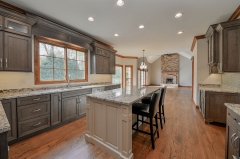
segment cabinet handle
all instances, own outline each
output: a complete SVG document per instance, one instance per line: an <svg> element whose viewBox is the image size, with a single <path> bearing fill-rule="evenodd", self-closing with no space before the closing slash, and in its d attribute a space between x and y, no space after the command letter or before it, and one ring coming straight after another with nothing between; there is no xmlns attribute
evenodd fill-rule
<svg viewBox="0 0 240 159"><path fill-rule="evenodd" d="M38 123L31 126L31 127L35 127L41 124L41 122Z"/></svg>
<svg viewBox="0 0 240 159"><path fill-rule="evenodd" d="M41 110L42 109L36 109L34 110L30 111L32 112L37 112Z"/></svg>
<svg viewBox="0 0 240 159"><path fill-rule="evenodd" d="M231 136L230 140L233 147L234 147L232 139L233 139L233 137L237 134L235 133Z"/></svg>
<svg viewBox="0 0 240 159"><path fill-rule="evenodd" d="M0 67L3 67L2 62L2 58L0 58Z"/></svg>
<svg viewBox="0 0 240 159"><path fill-rule="evenodd" d="M233 141L233 145L235 146L233 146L238 153L239 151L239 149L236 149L235 144L236 146L235 142L239 139L238 135Z"/></svg>
<svg viewBox="0 0 240 159"><path fill-rule="evenodd" d="M232 159L238 159L238 157L234 155L232 155Z"/></svg>
<svg viewBox="0 0 240 159"><path fill-rule="evenodd" d="M33 101L37 101L41 99L42 98L35 98L37 99L33 99Z"/></svg>
<svg viewBox="0 0 240 159"><path fill-rule="evenodd" d="M6 69L8 66L8 61L6 57Z"/></svg>

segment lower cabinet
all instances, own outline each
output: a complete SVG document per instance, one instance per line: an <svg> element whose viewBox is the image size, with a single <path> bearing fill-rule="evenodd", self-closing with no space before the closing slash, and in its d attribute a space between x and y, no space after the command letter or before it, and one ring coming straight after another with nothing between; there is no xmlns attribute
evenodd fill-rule
<svg viewBox="0 0 240 159"><path fill-rule="evenodd" d="M240 142L239 144L240 138L240 125L238 124L240 121L240 116L239 116L234 112L232 110L228 109L227 112L227 116L226 133L226 157L224 158L229 159L239 159L240 155Z"/></svg>
<svg viewBox="0 0 240 159"><path fill-rule="evenodd" d="M206 91L205 94L205 107L203 107L204 113L204 118L206 123L213 122L226 123L226 112L227 108L225 107L224 103L234 103L239 104L239 94L237 93L230 93L216 92Z"/></svg>
<svg viewBox="0 0 240 159"><path fill-rule="evenodd" d="M63 98L62 101L62 122L65 121L67 121L75 118L78 117L79 111L78 113L79 98L78 96L74 96L74 97Z"/></svg>
<svg viewBox="0 0 240 159"><path fill-rule="evenodd" d="M85 95L81 95L80 97L79 95L79 115L82 116L86 114L87 99Z"/></svg>
<svg viewBox="0 0 240 159"><path fill-rule="evenodd" d="M61 119L62 113L61 114L62 110L61 112L62 107L61 104L62 106L61 97L62 99L61 93L54 93L56 94L51 94L51 125L53 125L61 123Z"/></svg>
<svg viewBox="0 0 240 159"><path fill-rule="evenodd" d="M8 141L13 141L11 140L17 139L17 122L16 105L16 99L8 99L10 100L5 100L1 101L2 104L7 117L10 125L11 126L11 130L9 131L7 135Z"/></svg>

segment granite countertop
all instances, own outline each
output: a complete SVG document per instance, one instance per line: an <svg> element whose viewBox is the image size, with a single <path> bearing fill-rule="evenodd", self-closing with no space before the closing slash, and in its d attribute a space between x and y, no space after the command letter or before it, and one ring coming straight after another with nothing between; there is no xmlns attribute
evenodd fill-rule
<svg viewBox="0 0 240 159"><path fill-rule="evenodd" d="M199 86L199 89L205 91L221 92L234 93L240 93L240 89L239 89L233 87L222 85L219 86Z"/></svg>
<svg viewBox="0 0 240 159"><path fill-rule="evenodd" d="M240 116L240 104L224 103L225 106L233 111Z"/></svg>
<svg viewBox="0 0 240 159"><path fill-rule="evenodd" d="M60 92L64 92L76 90L92 88L96 87L100 87L114 85L118 85L116 84L102 84L100 85L93 85L79 86L75 86L67 88L67 87L60 88L48 89L38 89L34 90L34 87L31 91L31 89L27 89L22 91L6 91L2 93L0 93L0 100L11 99L13 98L24 97L38 95L48 94Z"/></svg>
<svg viewBox="0 0 240 159"><path fill-rule="evenodd" d="M142 87L140 88L136 86L132 86L134 87L129 87L116 89L112 90L106 91L103 93L99 92L92 94L87 94L86 96L90 98L93 98L103 100L120 104L129 105L130 105L135 102L136 102L142 98L158 90L163 87L150 87L152 86Z"/></svg>
<svg viewBox="0 0 240 159"><path fill-rule="evenodd" d="M10 130L10 125L8 121L7 117L3 108L1 101L0 102L0 133L2 133L6 132Z"/></svg>

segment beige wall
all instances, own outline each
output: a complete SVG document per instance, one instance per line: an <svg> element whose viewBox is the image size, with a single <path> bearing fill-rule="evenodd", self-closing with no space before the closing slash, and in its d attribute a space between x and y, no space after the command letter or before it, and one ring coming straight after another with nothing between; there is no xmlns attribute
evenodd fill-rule
<svg viewBox="0 0 240 159"><path fill-rule="evenodd" d="M161 71L162 73L161 66L161 58L159 57L158 59L153 62L151 68L152 68L151 75L151 84L158 85L162 84L161 83Z"/></svg>
<svg viewBox="0 0 240 159"><path fill-rule="evenodd" d="M35 85L34 82L34 73L15 72L0 72L0 90L7 89L16 89L25 88L38 87L53 86L51 85ZM90 65L88 70L89 74L88 76L89 78L87 83L92 83L107 82L111 82L112 80L112 76L110 75L104 75L90 74ZM90 64L90 61L87 63ZM61 84L62 85L67 85L65 84ZM59 84L57 84L57 85L61 85ZM89 55L88 57L90 57ZM88 60L90 60L89 58Z"/></svg>
<svg viewBox="0 0 240 159"><path fill-rule="evenodd" d="M123 65L123 79L125 82L125 65L132 65L133 67L133 84L134 86L137 85L137 59L125 58L123 58L116 56L116 64Z"/></svg>
<svg viewBox="0 0 240 159"><path fill-rule="evenodd" d="M179 55L179 85L184 86L192 86L192 63L191 59L189 59L181 55Z"/></svg>

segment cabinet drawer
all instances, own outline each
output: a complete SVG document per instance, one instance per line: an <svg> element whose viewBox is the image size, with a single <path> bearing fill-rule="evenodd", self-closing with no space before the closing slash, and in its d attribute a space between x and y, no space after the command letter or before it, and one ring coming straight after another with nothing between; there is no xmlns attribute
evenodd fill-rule
<svg viewBox="0 0 240 159"><path fill-rule="evenodd" d="M21 137L32 133L37 131L41 130L50 126L50 115L45 115L43 116L42 116L32 119L27 120L22 122L18 122L18 136Z"/></svg>
<svg viewBox="0 0 240 159"><path fill-rule="evenodd" d="M29 97L22 97L17 99L17 106L26 105L37 103L38 103L46 101L50 101L50 95L46 94L48 95L31 96Z"/></svg>
<svg viewBox="0 0 240 159"><path fill-rule="evenodd" d="M227 119L230 123L231 121L231 125L232 123L239 131L240 129L240 116L236 114L236 113L229 109L227 109Z"/></svg>
<svg viewBox="0 0 240 159"><path fill-rule="evenodd" d="M92 93L100 92L104 91L104 87L99 87L95 88L92 88Z"/></svg>
<svg viewBox="0 0 240 159"><path fill-rule="evenodd" d="M45 102L41 103L33 104L25 106L21 106L17 108L18 116L18 121L22 121L33 118L44 115L50 114L50 100L49 102Z"/></svg>
<svg viewBox="0 0 240 159"><path fill-rule="evenodd" d="M92 90L91 88L87 89L83 89L74 91L63 92L62 94L62 98L65 98L75 96L86 94L91 94Z"/></svg>

